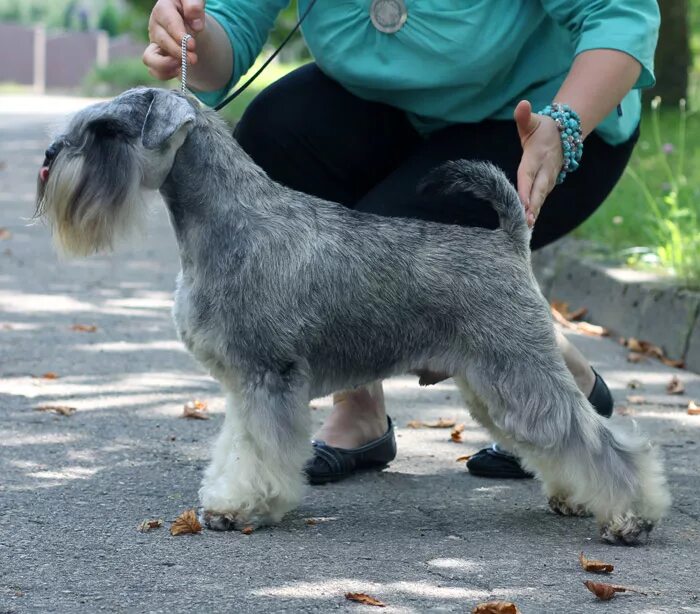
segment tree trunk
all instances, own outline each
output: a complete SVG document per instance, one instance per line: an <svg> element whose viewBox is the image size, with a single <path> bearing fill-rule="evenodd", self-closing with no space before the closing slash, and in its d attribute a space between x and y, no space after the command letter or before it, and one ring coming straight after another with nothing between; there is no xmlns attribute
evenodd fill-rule
<svg viewBox="0 0 700 614"><path fill-rule="evenodd" d="M689 45L689 21L688 17L689 5L688 0L659 0L661 16L661 24L659 41L655 56L655 70L657 82L655 87L644 94L647 100L660 95L663 105L676 106L681 98L686 98L688 85L688 74L691 64L691 57Z"/></svg>

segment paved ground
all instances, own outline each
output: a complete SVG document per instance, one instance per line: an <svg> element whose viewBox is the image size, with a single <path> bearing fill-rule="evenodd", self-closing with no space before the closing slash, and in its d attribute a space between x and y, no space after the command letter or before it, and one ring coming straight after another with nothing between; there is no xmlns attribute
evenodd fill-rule
<svg viewBox="0 0 700 614"><path fill-rule="evenodd" d="M55 257L45 228L25 223L32 211L35 176L45 147L49 116L9 114L7 104L0 118L0 225L12 234L0 240L0 612L318 612L368 609L345 601L345 591L365 591L386 602L391 612L467 612L479 601L495 598L516 601L524 613L567 612L700 612L700 496L700 417L689 416L677 403L700 397L700 377L653 363L630 365L618 343L595 338L573 337L607 378L623 405L630 379L644 382L637 393L656 403L632 407L635 417L662 447L675 500L672 514L644 547L609 547L598 542L593 520L558 518L549 513L536 483L472 478L455 459L488 443L485 433L470 421L451 382L421 391L413 379L398 378L387 383L387 402L398 426L399 456L387 471L309 490L302 507L277 527L246 536L237 533L171 537L166 528L142 535L135 528L146 517L170 520L195 503L198 481L207 457L207 446L222 421L222 405L216 384L197 367L176 341L170 319L170 295L178 265L173 238L162 210L154 214L148 240L140 247L120 249L118 254L62 263ZM648 592L647 597L624 594L607 603L597 602L581 583L591 577L578 568L577 555L581 552L616 564L611 581ZM463 444L450 443L448 430L408 430L408 420L452 417L467 424ZM210 402L211 421L180 420L183 403L197 397ZM35 406L48 403L68 404L78 409L70 418L37 412ZM688 390L684 397L666 397L663 387L676 372ZM319 424L329 407L327 399L314 402L313 416ZM97 325L95 333L72 331L73 324ZM51 370L61 377L54 380L33 378Z"/></svg>

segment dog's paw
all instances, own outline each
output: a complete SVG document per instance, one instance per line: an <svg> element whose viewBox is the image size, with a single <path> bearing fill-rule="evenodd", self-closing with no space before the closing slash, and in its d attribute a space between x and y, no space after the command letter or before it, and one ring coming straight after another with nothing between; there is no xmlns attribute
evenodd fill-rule
<svg viewBox="0 0 700 614"><path fill-rule="evenodd" d="M654 527L654 522L642 518L631 513L627 513L619 517L608 523L602 524L600 528L600 535L602 540L610 544L619 545L636 545L645 542Z"/></svg>
<svg viewBox="0 0 700 614"><path fill-rule="evenodd" d="M586 517L591 516L590 511L580 504L571 504L564 496L551 496L548 501L549 508L558 515L565 516Z"/></svg>
<svg viewBox="0 0 700 614"><path fill-rule="evenodd" d="M247 527L256 528L252 525L243 523L241 520L237 520L235 514L225 513L218 513L205 510L200 507L199 514L200 523L204 525L207 529L215 531L229 531L242 530Z"/></svg>

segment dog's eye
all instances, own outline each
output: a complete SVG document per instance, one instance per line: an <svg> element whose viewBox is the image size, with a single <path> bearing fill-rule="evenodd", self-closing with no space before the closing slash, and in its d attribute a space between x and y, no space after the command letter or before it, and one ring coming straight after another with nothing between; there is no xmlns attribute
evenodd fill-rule
<svg viewBox="0 0 700 614"><path fill-rule="evenodd" d="M50 160L54 158L58 152L58 149L55 144L52 144L46 149L45 154L45 159Z"/></svg>
<svg viewBox="0 0 700 614"><path fill-rule="evenodd" d="M61 150L65 144L63 141L57 141L53 143L46 149L45 154L46 161L52 161L58 154Z"/></svg>

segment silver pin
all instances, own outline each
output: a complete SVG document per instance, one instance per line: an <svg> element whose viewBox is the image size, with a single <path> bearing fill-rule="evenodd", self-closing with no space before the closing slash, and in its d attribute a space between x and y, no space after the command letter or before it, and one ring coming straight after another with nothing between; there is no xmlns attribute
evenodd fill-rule
<svg viewBox="0 0 700 614"><path fill-rule="evenodd" d="M186 94L187 88L187 71L188 67L187 50L188 41L193 37L189 34L185 34L182 39L181 46L181 91Z"/></svg>

